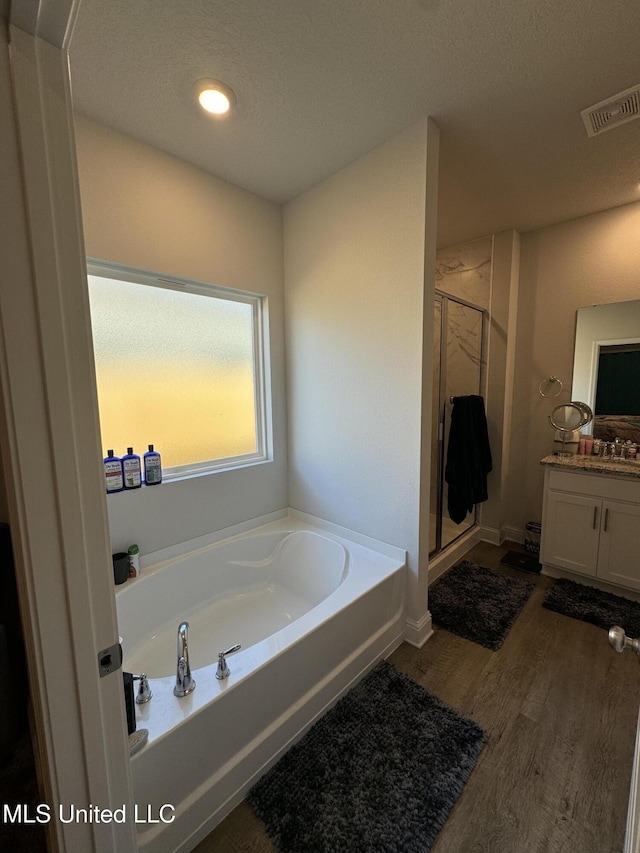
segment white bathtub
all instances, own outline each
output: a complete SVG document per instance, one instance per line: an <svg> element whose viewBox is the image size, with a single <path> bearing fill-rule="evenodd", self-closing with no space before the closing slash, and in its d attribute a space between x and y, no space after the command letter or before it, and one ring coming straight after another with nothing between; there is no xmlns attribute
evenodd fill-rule
<svg viewBox="0 0 640 853"><path fill-rule="evenodd" d="M153 698L148 704L136 706L138 728L149 729L149 743L131 759L135 801L144 814L156 814L165 803L175 807L174 822L138 825L138 846L145 853L166 853L191 850L246 794L259 777L331 704L380 659L389 655L402 641L405 561L403 552L297 513L275 521L163 559L144 562L142 576L117 588L116 597L119 629L123 639L125 671L149 673ZM197 688L185 698L174 697L177 627L188 620L190 661ZM231 676L222 682L215 678L218 652L240 642L242 649L227 658Z"/></svg>

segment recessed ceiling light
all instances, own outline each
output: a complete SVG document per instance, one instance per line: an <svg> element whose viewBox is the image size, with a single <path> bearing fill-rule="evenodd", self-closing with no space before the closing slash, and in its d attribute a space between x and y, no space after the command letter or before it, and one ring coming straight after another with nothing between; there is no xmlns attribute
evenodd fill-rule
<svg viewBox="0 0 640 853"><path fill-rule="evenodd" d="M225 116L236 103L236 98L234 92L225 84L220 81L212 79L200 79L194 85L194 92L197 99L203 109L209 113L218 116Z"/></svg>

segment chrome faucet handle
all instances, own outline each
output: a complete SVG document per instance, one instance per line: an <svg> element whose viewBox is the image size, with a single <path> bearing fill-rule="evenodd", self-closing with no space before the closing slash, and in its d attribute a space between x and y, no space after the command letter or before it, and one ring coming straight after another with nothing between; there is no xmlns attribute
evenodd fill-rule
<svg viewBox="0 0 640 853"><path fill-rule="evenodd" d="M608 636L610 644L616 652L620 653L624 651L625 649L630 648L640 656L640 640L627 637L624 629L619 626L614 626L609 629Z"/></svg>
<svg viewBox="0 0 640 853"><path fill-rule="evenodd" d="M152 698L153 694L150 688L148 678L146 673L141 673L141 676L134 676L133 680L139 682L137 694L135 700L137 704L143 704L147 702Z"/></svg>
<svg viewBox="0 0 640 853"><path fill-rule="evenodd" d="M231 672L226 661L226 656L235 652L241 649L241 644L237 644L224 651L218 652L218 664L216 674L216 678L220 680L228 678Z"/></svg>
<svg viewBox="0 0 640 853"><path fill-rule="evenodd" d="M189 622L183 622L178 626L177 643L177 665L176 682L173 692L175 696L181 698L192 692L196 688L196 683L191 674L189 660L188 637L188 632Z"/></svg>

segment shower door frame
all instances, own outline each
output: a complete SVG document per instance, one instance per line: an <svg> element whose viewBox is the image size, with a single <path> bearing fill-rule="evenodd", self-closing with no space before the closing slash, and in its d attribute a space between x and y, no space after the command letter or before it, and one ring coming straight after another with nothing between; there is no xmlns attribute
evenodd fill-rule
<svg viewBox="0 0 640 853"><path fill-rule="evenodd" d="M435 548L429 551L429 560L438 555L456 542L478 524L478 515L477 504L474 508L473 523L448 542L442 547L442 525L444 509L444 493L445 449L444 445L447 408L447 404L446 385L447 349L443 344L446 339L446 333L448 318L448 305L451 301L480 313L481 320L480 369L478 393L486 400L486 380L487 368L489 311L464 299L447 293L436 288L434 292L434 306L437 301L441 306L440 329L440 365L438 377L437 459Z"/></svg>

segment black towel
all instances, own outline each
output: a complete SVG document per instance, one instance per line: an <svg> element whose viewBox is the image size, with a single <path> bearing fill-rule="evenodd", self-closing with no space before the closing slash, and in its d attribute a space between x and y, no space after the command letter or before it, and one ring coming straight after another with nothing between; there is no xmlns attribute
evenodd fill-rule
<svg viewBox="0 0 640 853"><path fill-rule="evenodd" d="M449 436L445 474L445 479L448 484L448 509L450 517L456 523L460 524L476 504L488 500L487 475L492 469L492 460L483 397L476 395L454 397Z"/></svg>

